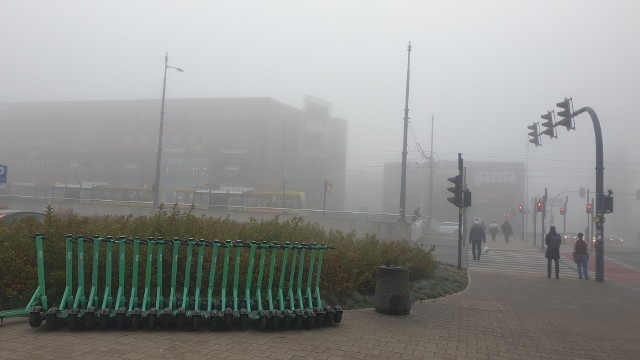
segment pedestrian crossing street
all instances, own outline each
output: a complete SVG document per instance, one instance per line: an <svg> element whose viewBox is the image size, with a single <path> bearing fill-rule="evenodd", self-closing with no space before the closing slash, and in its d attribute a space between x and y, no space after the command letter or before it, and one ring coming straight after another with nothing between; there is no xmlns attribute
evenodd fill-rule
<svg viewBox="0 0 640 360"><path fill-rule="evenodd" d="M469 269L475 271L481 271L528 274L547 277L547 260L544 256L544 252L536 250L517 250L491 249L486 253L482 254L480 261L473 260L473 256L469 247L468 251ZM575 264L561 257L560 260L560 277L576 277L577 275ZM552 277L555 273L555 265L552 261ZM589 269L590 274L593 276L592 269Z"/></svg>

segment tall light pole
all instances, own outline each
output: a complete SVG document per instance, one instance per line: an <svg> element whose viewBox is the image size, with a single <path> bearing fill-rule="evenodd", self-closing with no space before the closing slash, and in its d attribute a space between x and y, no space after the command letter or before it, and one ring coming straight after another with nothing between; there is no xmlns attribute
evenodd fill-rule
<svg viewBox="0 0 640 360"><path fill-rule="evenodd" d="M399 221L404 222L406 221L405 217L406 213L406 187L407 147L407 143L408 123L409 119L408 115L409 111L408 105L409 95L410 64L411 42L407 48L408 55L406 89L405 105L404 116L404 129L402 158L401 181L400 206L400 216Z"/></svg>
<svg viewBox="0 0 640 360"><path fill-rule="evenodd" d="M163 132L164 116L164 112L166 89L166 79L167 69L171 68L181 72L184 70L178 67L173 67L168 65L168 51L165 56L165 63L163 83L162 101L161 110L159 133L159 137L157 151L157 158L156 167L155 180L154 184L152 188L153 196L153 208L157 209L159 205L160 172L161 163L162 145Z"/></svg>

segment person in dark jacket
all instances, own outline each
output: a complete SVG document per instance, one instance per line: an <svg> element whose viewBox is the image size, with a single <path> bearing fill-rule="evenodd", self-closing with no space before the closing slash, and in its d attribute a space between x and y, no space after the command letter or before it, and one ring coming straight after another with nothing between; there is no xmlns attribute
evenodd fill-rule
<svg viewBox="0 0 640 360"><path fill-rule="evenodd" d="M583 273L585 279L589 281L588 268L588 262L589 256L586 242L583 239L583 233L578 233L578 239L574 242L573 258L576 263L579 279L583 279Z"/></svg>
<svg viewBox="0 0 640 360"><path fill-rule="evenodd" d="M559 262L560 254L559 250L561 243L561 237L556 231L555 226L551 226L549 232L545 238L545 243L547 247L545 254L545 258L547 258L548 266L548 278L551 278L551 263L553 259L555 262L555 275L556 279L559 279Z"/></svg>
<svg viewBox="0 0 640 360"><path fill-rule="evenodd" d="M513 229L511 225L508 221L509 220L505 220L501 226L501 229L503 233L505 240L505 244L508 244L509 242L509 238L513 233Z"/></svg>
<svg viewBox="0 0 640 360"><path fill-rule="evenodd" d="M469 239L471 243L472 247L473 260L480 261L481 251L481 244L486 242L485 232L481 225L480 221L476 220L472 226L469 232Z"/></svg>

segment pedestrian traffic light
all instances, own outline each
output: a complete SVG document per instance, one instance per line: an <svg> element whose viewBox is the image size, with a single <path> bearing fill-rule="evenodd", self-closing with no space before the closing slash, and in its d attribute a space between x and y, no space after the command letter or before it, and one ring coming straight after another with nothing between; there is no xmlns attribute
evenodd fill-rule
<svg viewBox="0 0 640 360"><path fill-rule="evenodd" d="M528 129L533 130L527 134L532 137L529 141L537 146L540 146L539 136L538 129L538 123L536 123L534 122L533 124L527 127Z"/></svg>
<svg viewBox="0 0 640 360"><path fill-rule="evenodd" d="M540 116L542 119L547 120L541 124L542 126L546 128L545 130L541 132L541 134L545 134L550 136L550 138L552 138L556 137L555 132L553 120L553 113L552 111L548 111L548 113Z"/></svg>
<svg viewBox="0 0 640 360"><path fill-rule="evenodd" d="M462 181L461 175L457 175L446 179L455 185L446 189L454 195L446 199L453 204L457 207L463 207L462 196L462 184L461 179Z"/></svg>
<svg viewBox="0 0 640 360"><path fill-rule="evenodd" d="M588 214L592 214L593 212L593 205L590 203L589 202L586 206L586 213Z"/></svg>
<svg viewBox="0 0 640 360"><path fill-rule="evenodd" d="M560 207L560 215L564 215L562 216L566 215L566 208L564 207Z"/></svg>
<svg viewBox="0 0 640 360"><path fill-rule="evenodd" d="M519 213L523 213L524 209L524 206L521 204L519 204L518 209Z"/></svg>
<svg viewBox="0 0 640 360"><path fill-rule="evenodd" d="M471 207L471 192L469 189L465 189L463 192L463 207L468 208L466 207Z"/></svg>
<svg viewBox="0 0 640 360"><path fill-rule="evenodd" d="M543 203L541 199L538 199L536 203L536 212L542 212L543 210Z"/></svg>
<svg viewBox="0 0 640 360"><path fill-rule="evenodd" d="M560 126L561 125L566 127L568 131L575 128L573 123L573 119L571 109L571 98L565 98L564 100L556 104L561 110L557 112L558 117L561 117L561 120L557 121L556 126Z"/></svg>

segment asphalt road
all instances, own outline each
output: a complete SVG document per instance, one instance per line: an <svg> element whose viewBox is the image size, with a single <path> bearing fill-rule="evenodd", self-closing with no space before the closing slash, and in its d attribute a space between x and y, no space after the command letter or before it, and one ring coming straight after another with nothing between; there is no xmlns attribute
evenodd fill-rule
<svg viewBox="0 0 640 360"><path fill-rule="evenodd" d="M610 246L605 247L605 256L612 258L638 268L640 268L640 248L636 247Z"/></svg>

